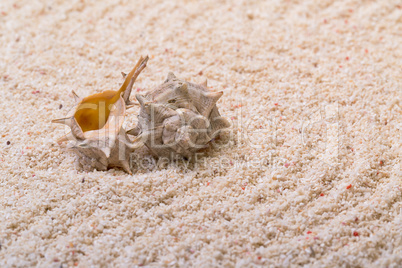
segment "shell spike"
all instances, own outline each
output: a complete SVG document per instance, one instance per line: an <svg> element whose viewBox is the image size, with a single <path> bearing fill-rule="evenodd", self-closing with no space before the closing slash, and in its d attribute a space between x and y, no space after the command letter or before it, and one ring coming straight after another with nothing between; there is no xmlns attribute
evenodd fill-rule
<svg viewBox="0 0 402 268"><path fill-rule="evenodd" d="M145 97L141 96L143 95L137 94L135 95L137 96L135 96L141 106L141 107L145 107L146 101Z"/></svg>
<svg viewBox="0 0 402 268"><path fill-rule="evenodd" d="M111 153L111 149L109 147L105 147L100 149L102 152L103 150L103 152L107 158L109 158Z"/></svg>
<svg viewBox="0 0 402 268"><path fill-rule="evenodd" d="M169 72L167 78L165 82L175 79L177 77L172 73L174 72Z"/></svg>
<svg viewBox="0 0 402 268"><path fill-rule="evenodd" d="M132 175L132 170L131 172L130 166L127 160L125 160L127 159L123 160L120 162L121 166L121 168L124 168L122 169L131 175Z"/></svg>
<svg viewBox="0 0 402 268"><path fill-rule="evenodd" d="M57 119L50 121L53 123L59 123L64 124L70 127L71 128L71 132L75 138L83 140L85 139L84 134L81 128L78 124L73 115L72 117L66 118Z"/></svg>
<svg viewBox="0 0 402 268"><path fill-rule="evenodd" d="M219 91L221 92L210 92L201 94L200 98L200 102L199 109L200 114L208 118L210 114L212 109L215 107L216 103L223 94L223 91Z"/></svg>
<svg viewBox="0 0 402 268"><path fill-rule="evenodd" d="M133 84L134 84L136 79L143 69L145 68L149 58L147 55L145 58L141 57L135 66L129 74L125 76L125 80L118 92L119 92L118 97L122 93L124 93L123 98L126 103L129 102L129 98L132 90Z"/></svg>
<svg viewBox="0 0 402 268"><path fill-rule="evenodd" d="M206 97L213 99L214 102L216 103L220 98L223 94L223 91L220 91L216 92L211 92L204 94Z"/></svg>
<svg viewBox="0 0 402 268"><path fill-rule="evenodd" d="M81 100L81 96L80 98L79 96L73 89L72 92L71 92L76 102L80 101Z"/></svg>

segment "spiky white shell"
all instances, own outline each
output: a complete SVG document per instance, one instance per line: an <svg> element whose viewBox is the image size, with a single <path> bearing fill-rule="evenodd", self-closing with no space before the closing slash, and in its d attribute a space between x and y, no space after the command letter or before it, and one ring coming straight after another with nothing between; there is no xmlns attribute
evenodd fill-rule
<svg viewBox="0 0 402 268"><path fill-rule="evenodd" d="M164 83L158 87L142 95L137 94L136 97L141 106L140 112L138 118L138 125L127 133L137 136L137 140L141 139L154 155L160 157L170 157L179 155L189 159L196 152L201 149L207 147L210 141L219 135L221 130L229 127L230 123L220 115L216 103L224 92L212 92L206 87L206 83L199 85L184 81L177 78L170 72Z"/></svg>

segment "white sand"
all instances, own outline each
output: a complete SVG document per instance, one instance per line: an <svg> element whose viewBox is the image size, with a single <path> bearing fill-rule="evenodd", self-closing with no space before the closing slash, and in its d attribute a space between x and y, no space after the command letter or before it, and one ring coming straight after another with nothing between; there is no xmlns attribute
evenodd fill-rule
<svg viewBox="0 0 402 268"><path fill-rule="evenodd" d="M289 266L306 265L324 267L396 267L402 265L401 83L402 79L402 4L398 1L269 1L209 1L202 4L194 1L124 1L112 5L110 1L22 1L1 0L0 9L0 267L56 267L62 266L129 267L139 265L212 267L217 266ZM143 167L129 175L120 170L85 172L77 164L75 155L53 142L65 132L64 126L51 124L49 120L64 116L73 104L71 89L83 96L109 89L117 89L122 80L120 71L129 71L140 56L148 54L152 58L134 86L143 92L161 83L169 71L188 81L201 82L207 77L211 88L226 92L218 104L222 114L233 120L233 134L230 146L206 152L203 161L186 169L183 163L150 171ZM129 110L127 127L135 124L138 107Z"/></svg>

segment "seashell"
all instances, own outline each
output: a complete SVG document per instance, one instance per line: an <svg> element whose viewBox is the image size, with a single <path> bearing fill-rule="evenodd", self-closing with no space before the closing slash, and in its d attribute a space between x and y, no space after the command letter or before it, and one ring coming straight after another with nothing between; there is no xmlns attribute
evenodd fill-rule
<svg viewBox="0 0 402 268"><path fill-rule="evenodd" d="M149 57L141 58L136 65L128 75L123 75L125 81L118 91L110 90L88 96L82 99L73 91L74 97L78 103L66 118L52 120L52 123L61 123L70 127L71 131L67 134L58 140L59 143L65 141L75 141L71 149L79 155L79 161L82 166L93 168L100 170L107 170L108 167L121 167L127 172L131 174L129 163L130 154L138 147L132 143L122 126L125 118L126 108L132 104L129 100L133 84L140 73L146 66Z"/></svg>
<svg viewBox="0 0 402 268"><path fill-rule="evenodd" d="M173 157L180 156L189 159L199 150L205 148L209 145L210 141L217 137L223 129L230 127L229 121L220 115L216 103L223 94L223 92L212 92L207 87L207 83L199 84L195 84L178 79L173 73L169 73L166 80L163 84L143 95L137 94L136 97L141 106L138 118L138 124L135 128L128 131L128 134L137 136L134 142L139 146L144 143L152 153L158 157Z"/></svg>

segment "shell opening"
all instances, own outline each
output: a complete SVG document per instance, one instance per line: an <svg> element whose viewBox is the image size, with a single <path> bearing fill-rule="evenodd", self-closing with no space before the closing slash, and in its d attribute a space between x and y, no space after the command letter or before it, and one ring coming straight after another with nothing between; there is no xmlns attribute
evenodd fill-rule
<svg viewBox="0 0 402 268"><path fill-rule="evenodd" d="M127 76L126 74L125 81L118 91L114 91L110 90L91 95L81 100L76 109L74 116L78 124L81 128L83 132L100 129L104 127L108 120L112 108L118 99L122 96L126 104L129 103L129 98L133 84L140 73L144 69L149 58L148 57L142 58L142 56L135 66Z"/></svg>

